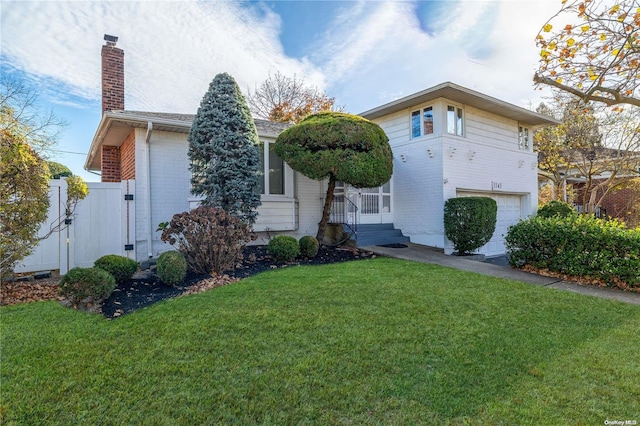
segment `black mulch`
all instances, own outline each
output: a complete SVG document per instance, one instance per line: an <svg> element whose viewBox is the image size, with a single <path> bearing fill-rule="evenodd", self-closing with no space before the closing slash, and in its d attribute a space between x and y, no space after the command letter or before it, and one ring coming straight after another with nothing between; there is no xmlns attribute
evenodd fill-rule
<svg viewBox="0 0 640 426"><path fill-rule="evenodd" d="M187 291L192 286L205 279L211 278L211 275L198 275L189 273L183 282L176 286L168 286L161 282L153 275L145 279L131 280L117 286L111 296L102 303L101 310L104 316L111 319L147 306L159 301L178 296ZM243 262L237 265L235 269L225 273L231 278L245 278L268 270L299 265L317 265L335 263L372 257L372 252L359 250L328 247L321 247L316 257L308 259L302 258L290 263L278 263L267 254L266 246L259 246L249 246L245 248Z"/></svg>

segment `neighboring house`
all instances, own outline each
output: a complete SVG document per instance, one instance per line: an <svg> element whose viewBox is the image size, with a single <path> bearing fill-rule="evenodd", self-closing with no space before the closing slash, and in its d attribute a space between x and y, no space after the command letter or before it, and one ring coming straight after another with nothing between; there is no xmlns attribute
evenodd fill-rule
<svg viewBox="0 0 640 426"><path fill-rule="evenodd" d="M554 119L513 105L452 83L443 84L367 111L361 115L379 124L388 135L394 155L394 173L390 182L378 188L362 189L339 187L336 192L345 209L344 220L364 224L392 224L413 242L443 248L449 254L454 249L444 235L443 208L445 200L452 197L479 195L493 197L498 203L498 223L494 237L480 252L491 256L505 253L503 238L508 226L534 213L537 207L537 156L532 150L532 134L534 127L558 124ZM199 198L190 195L190 178L187 137L194 115L130 111L124 110L124 75L123 52L110 40L102 49L103 62L103 116L93 139L85 165L86 170L101 172L103 182L128 181L135 196L129 215L135 215L134 229L127 229L127 238L134 242L135 260L142 261L169 249L156 230L159 223L170 220L173 214L188 210L198 204ZM296 236L315 235L321 216L326 183L312 180L294 171L271 150L277 135L288 126L255 119L263 155L262 203L254 229L261 233L262 243L277 232Z"/></svg>
<svg viewBox="0 0 640 426"><path fill-rule="evenodd" d="M561 181L557 184L560 198L567 202L572 203L577 211L591 213L598 217L616 218L622 220L630 226L636 226L640 217L640 186L629 181L640 179L640 152L602 147L598 147L588 152L577 152L570 163L560 175ZM539 185L554 185L554 178L544 170L538 170ZM594 204L590 205L592 199Z"/></svg>

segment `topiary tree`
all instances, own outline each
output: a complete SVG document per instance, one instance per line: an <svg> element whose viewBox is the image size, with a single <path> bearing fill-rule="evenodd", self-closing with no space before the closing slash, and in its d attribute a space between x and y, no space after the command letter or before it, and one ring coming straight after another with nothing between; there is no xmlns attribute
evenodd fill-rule
<svg viewBox="0 0 640 426"><path fill-rule="evenodd" d="M455 249L459 255L466 255L486 244L492 237L495 230L497 215L497 205L496 201L488 197L461 197L448 199L445 203L444 210L444 223L445 233L447 237L453 244Z"/></svg>
<svg viewBox="0 0 640 426"><path fill-rule="evenodd" d="M383 184L391 178L393 168L392 153L386 134L377 124L358 116L336 112L322 112L309 116L296 125L289 128L279 135L274 146L275 152L294 169L312 179L318 180L329 179L322 216L316 237L319 242L323 240L330 212L334 189L337 181L341 181L357 188L375 187Z"/></svg>
<svg viewBox="0 0 640 426"><path fill-rule="evenodd" d="M37 234L42 223L46 220L49 203L48 169L43 159L25 142L24 138L5 130L0 130L0 278L12 268L15 263L31 253L39 241Z"/></svg>
<svg viewBox="0 0 640 426"><path fill-rule="evenodd" d="M259 142L256 128L245 100L235 80L227 72L217 75L210 84L202 100L188 137L192 176L192 194L205 196L202 205L219 207L250 225L254 224L257 214L256 208L260 205L260 196L255 190L259 184L260 159Z"/></svg>

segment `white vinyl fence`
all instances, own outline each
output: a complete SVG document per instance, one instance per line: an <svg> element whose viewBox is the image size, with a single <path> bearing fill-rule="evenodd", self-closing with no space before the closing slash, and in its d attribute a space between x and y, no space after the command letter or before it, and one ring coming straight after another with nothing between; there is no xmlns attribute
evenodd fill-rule
<svg viewBox="0 0 640 426"><path fill-rule="evenodd" d="M63 226L63 229L54 233L42 241L31 255L16 264L14 272L23 273L50 270L59 270L61 275L74 267L91 267L96 259L107 254L117 254L136 259L132 250L135 237L133 192L135 187L134 180L112 183L88 182L89 193L87 197L79 202L71 219L71 223ZM40 237L45 235L64 217L67 185L65 180L50 180L50 206L47 220L42 226L39 232Z"/></svg>

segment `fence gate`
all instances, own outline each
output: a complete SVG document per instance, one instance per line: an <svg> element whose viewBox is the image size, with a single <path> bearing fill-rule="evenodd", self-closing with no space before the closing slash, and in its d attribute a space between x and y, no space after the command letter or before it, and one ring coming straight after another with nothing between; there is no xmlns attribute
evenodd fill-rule
<svg viewBox="0 0 640 426"><path fill-rule="evenodd" d="M23 273L58 269L62 275L74 267L91 267L96 259L107 254L116 254L133 257L135 252L125 250L125 244L135 240L135 234L133 202L125 199L125 194L129 194L130 199L135 187L135 180L112 183L88 182L89 194L85 199L79 202L69 224L42 241L31 255L16 264L14 272ZM40 228L39 236L43 236L64 217L67 189L66 180L50 180L50 205L47 220Z"/></svg>

